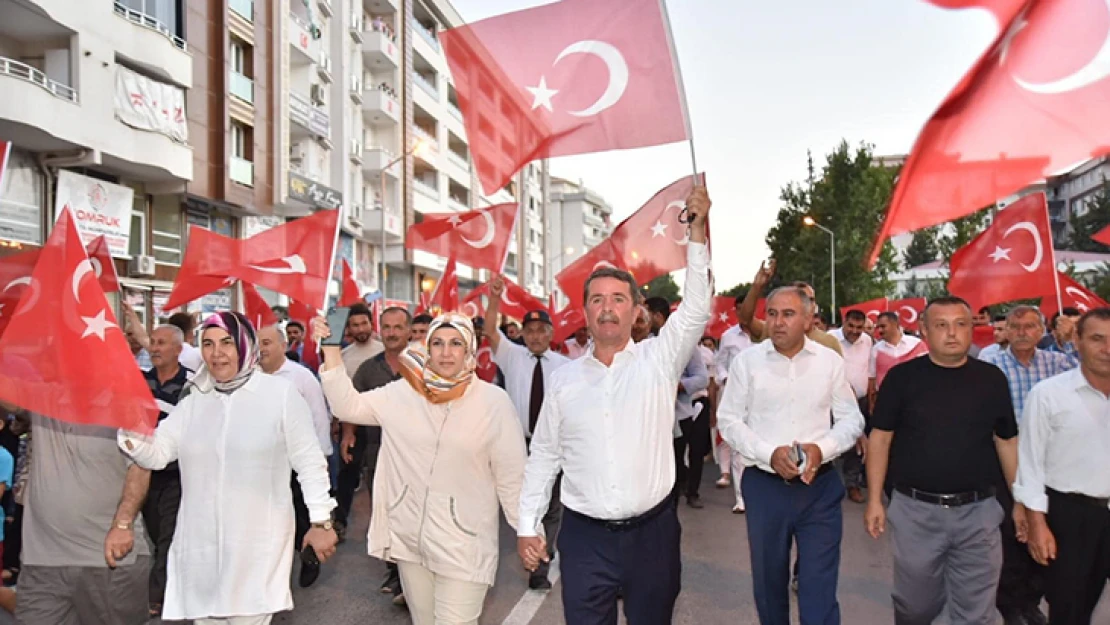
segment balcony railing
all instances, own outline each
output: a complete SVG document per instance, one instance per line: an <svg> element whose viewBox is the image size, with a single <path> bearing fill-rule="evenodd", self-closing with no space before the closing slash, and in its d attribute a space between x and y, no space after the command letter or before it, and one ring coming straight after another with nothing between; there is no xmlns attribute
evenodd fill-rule
<svg viewBox="0 0 1110 625"><path fill-rule="evenodd" d="M229 6L230 10L248 21L253 23L253 0L229 0Z"/></svg>
<svg viewBox="0 0 1110 625"><path fill-rule="evenodd" d="M77 93L73 88L48 78L45 73L33 67L11 59L0 57L0 74L9 76L30 82L52 93L55 97L75 103L79 102Z"/></svg>
<svg viewBox="0 0 1110 625"><path fill-rule="evenodd" d="M440 50L440 44L435 33L425 27L417 20L413 19L412 23L414 30L418 31L421 35L431 46L437 50Z"/></svg>
<svg viewBox="0 0 1110 625"><path fill-rule="evenodd" d="M465 170L469 169L469 163L466 157L458 154L452 150L449 149L447 153L448 155L448 159L458 166Z"/></svg>
<svg viewBox="0 0 1110 625"><path fill-rule="evenodd" d="M160 33L169 39L174 46L182 50L186 50L187 46L185 40L177 36L164 24L153 17L139 11L130 8L119 2L115 2L114 7L116 14L136 24L153 30Z"/></svg>
<svg viewBox="0 0 1110 625"><path fill-rule="evenodd" d="M438 99L439 94L437 85L431 80L416 72L413 72L414 81L418 84L433 97Z"/></svg>
<svg viewBox="0 0 1110 625"><path fill-rule="evenodd" d="M414 132L418 137L424 141L425 148L435 150L438 146L438 139L431 133L430 133L419 126L414 124L413 127Z"/></svg>
<svg viewBox="0 0 1110 625"><path fill-rule="evenodd" d="M413 178L416 190L421 192L438 201L440 197L440 191L435 187L418 178Z"/></svg>
<svg viewBox="0 0 1110 625"><path fill-rule="evenodd" d="M460 108L454 103L450 101L447 102L447 107L451 114L460 120L463 120L463 115Z"/></svg>
<svg viewBox="0 0 1110 625"><path fill-rule="evenodd" d="M230 70L229 90L232 95L250 104L253 104L253 80L236 71Z"/></svg>
<svg viewBox="0 0 1110 625"><path fill-rule="evenodd" d="M248 186L253 186L253 163L240 157L232 156L230 159L229 176L232 181Z"/></svg>

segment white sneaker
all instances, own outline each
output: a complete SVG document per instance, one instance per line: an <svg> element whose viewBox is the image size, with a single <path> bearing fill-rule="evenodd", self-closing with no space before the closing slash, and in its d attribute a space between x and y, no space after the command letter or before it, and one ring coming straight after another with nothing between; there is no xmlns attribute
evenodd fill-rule
<svg viewBox="0 0 1110 625"><path fill-rule="evenodd" d="M720 478L715 482L716 488L727 488L731 482L729 474L722 474Z"/></svg>
<svg viewBox="0 0 1110 625"><path fill-rule="evenodd" d="M746 511L746 509L743 501L741 500L733 507L732 512L734 514L744 514Z"/></svg>

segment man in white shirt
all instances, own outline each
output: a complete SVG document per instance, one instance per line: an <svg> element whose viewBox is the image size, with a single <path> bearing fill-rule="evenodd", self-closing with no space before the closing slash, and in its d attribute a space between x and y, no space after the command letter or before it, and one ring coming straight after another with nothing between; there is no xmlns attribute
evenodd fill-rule
<svg viewBox="0 0 1110 625"><path fill-rule="evenodd" d="M1007 348L1009 343L1006 325L1006 316L1002 315L995 317L993 323L994 343L982 349L977 356L978 359L988 361L989 359L997 357L1000 352Z"/></svg>
<svg viewBox="0 0 1110 625"><path fill-rule="evenodd" d="M259 365L265 373L286 379L294 386L309 405L315 431L323 453L326 458L333 453L330 431L331 422L330 415L320 383L308 368L287 359L288 342L284 333L277 325L261 328L257 333L260 354ZM292 473L291 483L296 523L295 545L300 545L311 524L309 513L295 472ZM309 587L319 576L319 565L313 565L303 561L299 581L301 587Z"/></svg>
<svg viewBox="0 0 1110 625"><path fill-rule="evenodd" d="M166 323L173 325L182 330L184 341L179 359L180 364L194 373L198 371L203 363L200 351L195 345L196 341L196 334L195 330L197 319L196 314L183 312L172 314Z"/></svg>
<svg viewBox="0 0 1110 625"><path fill-rule="evenodd" d="M846 452L842 457L841 467L849 499L856 503L863 503L865 499L862 492L863 480L863 451L866 447L866 433L870 415L870 407L867 398L870 360L873 344L872 338L863 332L867 317L861 310L848 310L844 318L844 326L829 333L840 343L845 362L845 371L849 382L856 396L865 421L865 433L856 449Z"/></svg>
<svg viewBox="0 0 1110 625"><path fill-rule="evenodd" d="M553 326L549 314L543 310L531 310L524 315L522 333L523 345L513 342L492 322L483 327L489 339L494 361L501 369L505 378L505 389L514 404L529 446L545 397L545 389L550 388L552 373L571 361L564 356L550 350L553 332ZM547 556L553 558L562 515L562 506L560 502L560 481L557 477L543 521L544 531L547 541ZM503 278L499 274L490 281L490 298L484 317L491 320L498 319L500 302L505 286ZM552 587L548 574L548 562L542 562L530 575L529 588L536 590L546 590Z"/></svg>
<svg viewBox="0 0 1110 625"><path fill-rule="evenodd" d="M1035 561L1046 566L1045 594L1049 607L1049 621L1055 625L1089 625L1110 573L1110 459L1106 452L1110 443L1110 309L1102 308L1087 312L1077 323L1079 367L1037 383L1026 399L1019 443L1018 471L1013 491L1015 499L1027 508L1028 546Z"/></svg>
<svg viewBox="0 0 1110 625"><path fill-rule="evenodd" d="M721 475L716 484L718 488L727 488L731 481L734 488L735 502L732 510L733 514L743 514L745 510L741 484L744 467L740 454L731 448L723 438L718 436L719 440L715 446L715 455ZM723 397L723 390L727 381L729 368L733 359L742 352L752 347L753 342L740 323L725 331L722 335L719 349L716 356L717 372L718 398ZM735 301L737 312L743 303L744 296L738 296ZM716 426L716 414L714 414L714 426ZM720 409L718 403L715 412Z"/></svg>
<svg viewBox="0 0 1110 625"><path fill-rule="evenodd" d="M905 335L901 328L898 313L892 312L884 312L879 315L876 326L882 338L872 348L869 363L868 399L869 413L873 411L878 391L886 375L894 366L928 353L927 345L916 337Z"/></svg>
<svg viewBox="0 0 1110 625"><path fill-rule="evenodd" d="M572 337L565 342L565 346L567 350L568 359L575 360L583 356L588 352L589 338L587 328L584 326L577 329Z"/></svg>
<svg viewBox="0 0 1110 625"><path fill-rule="evenodd" d="M675 393L682 373L711 315L711 294L705 220L711 203L703 187L696 187L685 201L690 218L684 300L657 337L637 344L632 341L632 326L641 295L634 278L627 272L611 268L597 269L584 287L585 315L593 342L589 353L554 372L534 434L520 498L518 552L530 571L547 555L540 528L554 482L562 469L564 517L559 539L565 620L576 625L607 625L616 622L620 594L628 621L637 625L670 624L681 584L680 533L675 498L671 496L675 478L672 439Z"/></svg>
<svg viewBox="0 0 1110 625"><path fill-rule="evenodd" d="M846 490L829 463L855 445L863 429L863 418L847 378L844 359L805 336L812 324L814 305L804 289L786 286L772 292L767 301L767 330L771 338L735 357L717 416L721 434L742 456L749 469L743 475L743 488L746 495L748 538L757 611L762 625L790 623L790 549L794 539L798 544L799 580L798 608L803 623L839 623L839 606L836 597L842 534L842 500Z"/></svg>

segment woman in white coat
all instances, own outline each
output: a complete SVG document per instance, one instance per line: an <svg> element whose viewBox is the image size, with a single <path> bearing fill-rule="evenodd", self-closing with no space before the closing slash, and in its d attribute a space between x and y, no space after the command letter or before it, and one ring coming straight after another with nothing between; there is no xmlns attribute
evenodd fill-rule
<svg viewBox="0 0 1110 625"><path fill-rule="evenodd" d="M332 508L326 462L318 443L307 403L289 382L258 370L259 354L255 331L242 314L226 312L211 316L202 327L201 350L204 364L186 388L186 394L150 437L120 430L118 443L143 468L158 470L177 459L183 487L178 521L168 559L168 579L162 618L169 620L194 620L197 625L268 625L274 613L294 607L289 583L294 552L294 512L289 482L291 470L297 473L313 525L302 546L312 546L321 562L334 553L336 538L329 521Z"/></svg>
<svg viewBox="0 0 1110 625"><path fill-rule="evenodd" d="M341 421L382 427L382 443L373 488L373 511L368 539L370 556L397 563L406 599L415 625L476 625L489 587L493 584L498 566L499 506L515 530L526 455L523 434L513 405L504 390L482 381L474 374L476 345L473 327L467 317L450 313L434 320L423 343L411 346L400 356L402 379L366 393L357 393L344 369L338 347L325 347L321 380L332 410ZM325 321L318 317L312 324L318 343L330 335Z"/></svg>

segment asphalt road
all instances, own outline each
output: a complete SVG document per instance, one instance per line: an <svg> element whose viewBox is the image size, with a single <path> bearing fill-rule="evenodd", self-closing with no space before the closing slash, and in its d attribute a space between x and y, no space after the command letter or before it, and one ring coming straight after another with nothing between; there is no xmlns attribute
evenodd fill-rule
<svg viewBox="0 0 1110 625"><path fill-rule="evenodd" d="M680 625L758 625L753 596L744 516L731 514L731 489L719 490L713 487L712 465L708 465L702 494L705 508L697 510L681 505L680 516L683 527L683 590L678 600L674 622ZM409 623L406 610L393 606L388 597L377 590L385 571L384 564L366 555L366 532L368 521L368 496L364 490L358 493L352 528L334 560L327 563L317 583L310 589L294 588L295 611L279 615L274 622L284 625L345 625ZM873 540L862 530L863 506L846 501L844 505L845 524L839 592L843 623L855 625L887 625L894 620L890 602L891 580L891 555L885 539ZM558 583L550 594L527 590L527 578L515 554L515 539L507 525L501 535L502 555L497 582L488 595L481 621L482 625L560 625L564 623ZM1097 625L1110 625L1110 599L1106 595L1093 622Z"/></svg>

